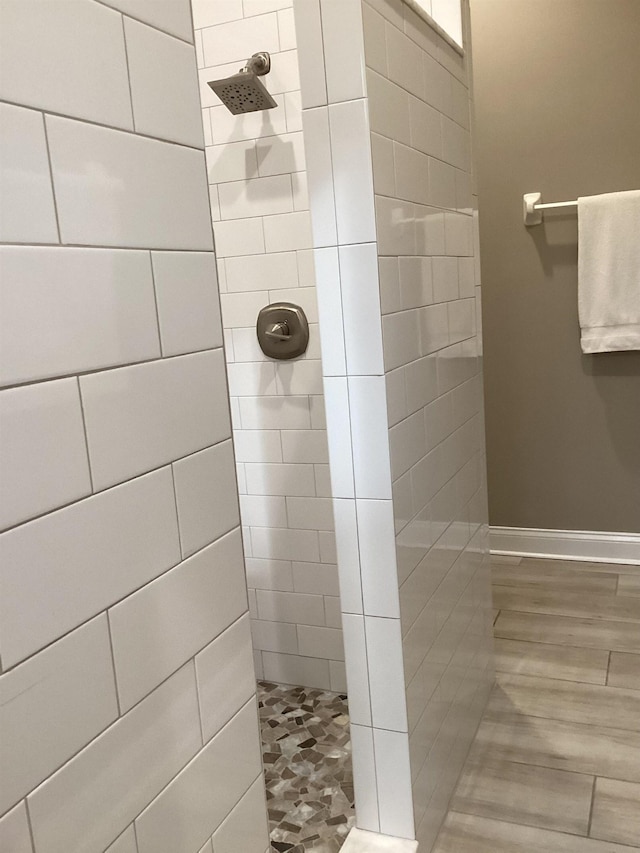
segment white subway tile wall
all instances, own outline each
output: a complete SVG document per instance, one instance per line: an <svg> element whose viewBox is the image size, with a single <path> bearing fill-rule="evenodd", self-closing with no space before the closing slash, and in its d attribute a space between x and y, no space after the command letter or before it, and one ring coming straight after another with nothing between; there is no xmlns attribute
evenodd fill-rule
<svg viewBox="0 0 640 853"><path fill-rule="evenodd" d="M194 4L195 37L203 39L198 61L202 110L206 139L206 162L211 195L219 277L236 455L239 466L240 499L252 615L252 633L258 672L275 680L337 690L344 690L342 635L330 602L338 593L326 430L322 413L322 375L315 276L301 117L302 112L292 0L224 0L198 0ZM292 362L275 362L263 356L254 333L257 314L262 307L277 300L301 304L310 322L310 345L304 357ZM234 74L252 54L260 50L271 52L272 70L263 80L279 105L275 110L232 116L207 86L207 81ZM369 240L375 237L372 214L367 231ZM353 358L359 357L358 340L352 342ZM327 349L324 359L332 362L335 353ZM333 318L324 315L320 321L330 326ZM328 144L329 128L327 120L324 133Z"/></svg>
<svg viewBox="0 0 640 853"><path fill-rule="evenodd" d="M2 216L0 220L0 586L0 848L8 853L133 853L264 852L268 845L249 619L215 261L212 240L197 71L189 0L77 0L73 4L35 0L27 4L2 1L0 97ZM278 434L278 463L296 468L301 454L309 453L309 491L326 456L305 434L312 430L309 397L306 418L283 459ZM325 585L312 586L303 570L296 581L325 617L325 603L336 591L328 565ZM287 138L286 151L260 158L264 175L278 175L299 142ZM273 273L271 285L289 289L299 281ZM319 527L326 527L325 497L316 505ZM206 14L219 7L232 11L232 3L209 2ZM320 561L318 532L312 557ZM241 464L256 446L249 440ZM319 639L331 647L332 633Z"/></svg>
<svg viewBox="0 0 640 853"><path fill-rule="evenodd" d="M475 322L480 290L479 261L473 240L477 208L470 148L470 44L466 38L464 58L410 8L384 0L364 1L365 51L374 161L385 371L404 666L415 827L421 850L431 848L477 724L492 680L490 586L486 561L486 496L482 401L481 344ZM383 780L397 773L400 742L392 750L391 733L375 733L375 747ZM402 813L399 799L386 818L380 808L380 826ZM392 702L383 694L378 713L394 716ZM393 757L393 771L383 772L387 754ZM372 708L375 722L375 672L372 683Z"/></svg>
<svg viewBox="0 0 640 853"><path fill-rule="evenodd" d="M487 697L491 679L490 585L485 555L487 527L482 401L481 344L476 324L480 290L478 256L474 244L476 199L470 152L469 42L464 58L426 21L400 0L294 0L301 42L301 74L313 93L302 97L323 350L332 355L324 361L325 390L347 671L353 720L354 766L358 827L419 840L421 849L430 850Z"/></svg>

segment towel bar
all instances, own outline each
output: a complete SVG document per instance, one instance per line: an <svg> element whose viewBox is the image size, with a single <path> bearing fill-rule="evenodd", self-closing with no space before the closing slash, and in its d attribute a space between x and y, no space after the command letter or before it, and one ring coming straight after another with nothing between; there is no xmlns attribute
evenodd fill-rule
<svg viewBox="0 0 640 853"><path fill-rule="evenodd" d="M543 219L542 209L553 209L567 207L577 207L577 201L569 201L541 204L541 192L534 193L526 193L523 197L523 216L525 226L530 226L542 224Z"/></svg>

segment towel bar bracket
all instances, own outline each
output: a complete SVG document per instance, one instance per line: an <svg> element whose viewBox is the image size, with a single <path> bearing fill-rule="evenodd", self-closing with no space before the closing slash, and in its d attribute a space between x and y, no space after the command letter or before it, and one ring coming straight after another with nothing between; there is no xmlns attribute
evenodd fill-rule
<svg viewBox="0 0 640 853"><path fill-rule="evenodd" d="M542 211L545 209L556 209L568 207L577 207L578 201L570 201L547 203L541 203L541 193L528 193L523 195L523 216L525 226L532 226L541 224L543 221L543 215Z"/></svg>
<svg viewBox="0 0 640 853"><path fill-rule="evenodd" d="M535 192L533 193L527 193L523 195L523 211L524 225L528 227L541 224L543 220L542 210L536 209L536 205L540 203L542 197L540 192Z"/></svg>

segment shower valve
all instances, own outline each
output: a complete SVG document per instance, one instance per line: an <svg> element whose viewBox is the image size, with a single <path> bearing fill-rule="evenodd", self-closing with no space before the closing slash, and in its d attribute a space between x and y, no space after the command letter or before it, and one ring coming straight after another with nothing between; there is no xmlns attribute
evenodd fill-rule
<svg viewBox="0 0 640 853"><path fill-rule="evenodd" d="M298 357L306 351L309 338L309 328L306 316L302 308L294 304L286 302L278 302L264 307L259 313L256 325L256 330L259 344L264 354L273 359L286 360Z"/></svg>

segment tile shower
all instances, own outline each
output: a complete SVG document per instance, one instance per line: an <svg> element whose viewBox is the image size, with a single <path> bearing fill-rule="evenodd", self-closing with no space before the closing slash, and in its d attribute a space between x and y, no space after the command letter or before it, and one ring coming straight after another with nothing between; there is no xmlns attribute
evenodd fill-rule
<svg viewBox="0 0 640 853"><path fill-rule="evenodd" d="M481 384L480 298L470 152L468 59L401 0L193 0L194 40L188 3L77 0L78 19L67 20L64 7L33 0L46 18L30 39L29 76L19 73L26 58L10 53L29 24L14 3L1 87L16 175L25 170L13 138L26 131L40 194L30 191L27 214L5 225L3 258L10 295L8 386L1 396L20 453L2 464L23 490L0 542L11 559L9 601L0 639L5 689L49 672L37 700L46 705L57 686L50 670L60 673L66 695L56 713L65 722L78 706L86 724L55 745L45 719L17 738L11 764L23 760L20 743L42 739L41 761L8 790L0 836L18 848L149 853L264 853L268 841L259 761L249 627L258 679L273 850L336 849L350 826L413 840L430 850L478 721L491 679ZM303 305L312 328L306 356L289 364L264 359L255 341L255 315L265 304L282 299ZM274 67L266 82L278 108L234 118L213 97L206 80L233 74L258 49L271 52ZM23 440L18 395L30 393L41 410L56 411L66 476L44 491L24 461L45 442ZM62 825L55 815L67 791L92 801L126 793L81 839L75 813ZM42 339L27 356L21 344L35 321L43 325L54 311L62 340ZM99 681L94 708L82 706L77 661ZM10 727L35 716L28 691L11 709ZM112 71L108 83L91 60L96 34ZM149 752L155 737L172 742L177 752L161 759ZM42 268L50 270L63 298L47 301ZM206 193L208 183L221 307L219 313ZM55 625L42 617L47 595L60 603ZM67 539L75 543L70 562L49 559ZM238 524L241 517L248 588L246 599ZM67 601L66 589L75 582L88 598ZM290 753L295 781L278 776ZM71 58L63 80L41 70L62 67ZM82 583L68 566L91 566ZM298 784L306 772L324 789ZM215 810L200 794L214 790ZM112 752L120 756L102 782ZM232 412L227 413L224 360Z"/></svg>
<svg viewBox="0 0 640 853"><path fill-rule="evenodd" d="M217 3L213 0L201 0L193 6L208 177L214 223L226 353L257 675L269 680L335 691L346 690L324 405L314 266L301 117L300 84L292 2ZM289 362L268 360L260 350L255 332L256 317L263 306L281 300L301 305L310 323L310 344L303 358ZM260 50L270 51L273 71L264 79L278 104L275 109L233 117L206 83L236 73L251 55Z"/></svg>
<svg viewBox="0 0 640 853"><path fill-rule="evenodd" d="M477 208L471 170L468 59L402 2L285 2L212 5L203 0L194 7L209 179L217 249L239 475L257 675L279 682L344 691L346 651L358 821L361 828L420 840L427 850L441 823L491 684L489 580L486 559L486 518L479 329L480 282L473 211ZM282 298L300 303L311 315L311 345L306 357L293 364L274 363L261 354L254 333L255 318L262 305ZM272 52L272 73L264 79L279 105L271 111L233 118L211 93L206 81L232 74L258 49Z"/></svg>
<svg viewBox="0 0 640 853"><path fill-rule="evenodd" d="M256 675L281 685L303 685L305 690L261 682L259 693L268 811L273 850L337 851L354 821L348 715L344 694L346 683L324 402L314 259L303 139L299 72L292 2L221 4L203 0L193 6L207 166L216 247L246 566ZM301 305L310 323L309 347L302 358L286 362L269 360L259 348L255 330L256 317L263 306L283 300ZM258 50L269 50L273 71L264 79L279 106L269 111L232 116L206 84L234 73Z"/></svg>

